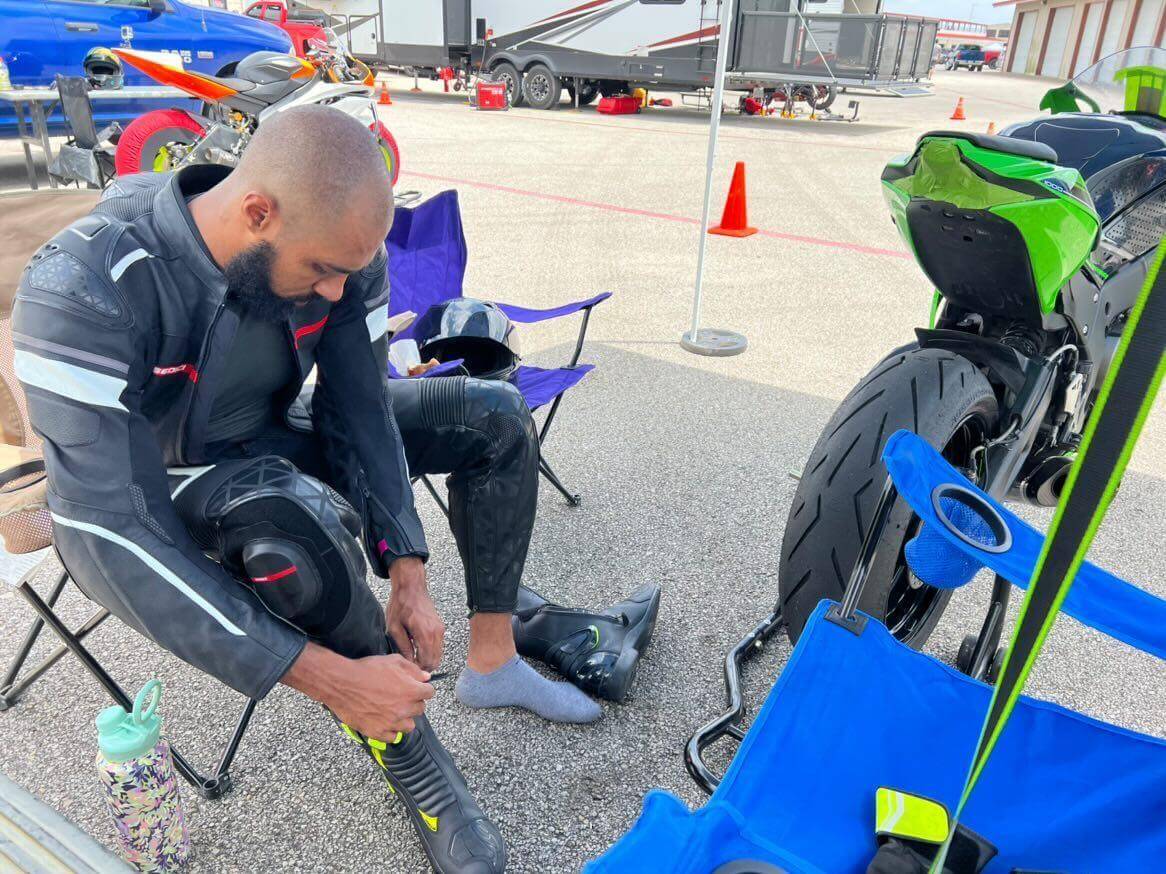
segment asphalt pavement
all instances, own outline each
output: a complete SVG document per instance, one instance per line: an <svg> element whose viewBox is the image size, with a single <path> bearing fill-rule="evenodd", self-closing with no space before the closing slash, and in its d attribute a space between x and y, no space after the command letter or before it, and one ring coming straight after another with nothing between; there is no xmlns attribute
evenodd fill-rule
<svg viewBox="0 0 1166 874"><path fill-rule="evenodd" d="M690 319L709 116L680 106L616 118L575 110L477 112L433 82L411 95L412 80L390 79L393 103L380 113L403 149L402 189L458 189L470 251L466 293L539 308L613 291L595 313L583 359L597 367L567 398L546 445L547 456L584 503L573 510L544 483L525 582L555 600L579 606L603 606L646 581L665 589L656 636L629 704L609 705L596 726L554 726L522 711L468 711L443 686L430 708L432 720L481 803L505 833L513 872L572 872L613 843L635 820L645 791L663 786L694 806L703 800L682 767L682 744L695 727L724 705L719 666L725 650L771 608L777 596L777 555L798 472L836 404L870 367L927 320L930 286L897 237L878 187L881 167L928 129L982 130L1031 117L1048 81L958 70L936 73L935 95L911 100L850 93L860 103L857 123L725 116L714 183L714 214L719 214L734 161L747 165L749 219L761 232L747 239L708 238L703 325L744 332L749 351L729 360L694 357L677 344ZM311 870L416 872L428 870L409 824L368 762L313 703L280 686L260 705L234 767L235 791L217 803L186 793L197 871ZM95 714L107 703L90 677L70 663L45 676L16 708L0 715L0 768L108 845L111 835L93 768ZM1061 617L1029 686L1030 692L1126 727L1162 736L1166 725L1166 673L1160 664ZM113 621L91 637L93 650L129 688L161 677L167 736L195 761L208 764L227 737L242 700ZM1151 591L1166 596L1166 415L1159 401L1090 559ZM431 545L430 585L448 627L445 669L459 669L467 635L461 570L452 537L431 499L419 490L418 501ZM962 635L979 628L989 587L982 579L957 593L927 650L951 663ZM528 362L550 366L571 354L576 324L566 321L521 329ZM10 591L0 591L0 659L15 651L30 613ZM746 678L755 707L790 652L782 639L750 667ZM23 170L6 144L0 152L0 185L20 185ZM73 592L64 611L77 622L92 608ZM948 120L962 94L968 121ZM1049 511L1024 511L1029 520L1047 526Z"/></svg>

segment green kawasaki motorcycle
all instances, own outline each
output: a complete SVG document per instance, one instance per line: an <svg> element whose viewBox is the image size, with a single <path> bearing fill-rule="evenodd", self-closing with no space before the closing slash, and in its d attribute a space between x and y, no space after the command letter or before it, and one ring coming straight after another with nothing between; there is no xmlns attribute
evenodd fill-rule
<svg viewBox="0 0 1166 874"><path fill-rule="evenodd" d="M806 464L786 526L780 558L780 610L794 641L820 599L841 597L887 475L880 457L885 440L898 429L910 429L930 441L954 465L991 495L1054 507L1126 320L1166 229L1166 50L1139 47L1112 55L1046 95L1040 106L1053 114L1006 128L999 136L940 131L921 136L913 153L889 163L881 174L883 191L898 230L936 290L929 328L916 330L916 341L889 354L846 397L821 434ZM919 520L900 499L886 527L860 608L883 621L900 640L921 647L945 608L951 593L922 583L909 572L902 547L918 532ZM1081 101L1094 111L1077 111Z"/></svg>

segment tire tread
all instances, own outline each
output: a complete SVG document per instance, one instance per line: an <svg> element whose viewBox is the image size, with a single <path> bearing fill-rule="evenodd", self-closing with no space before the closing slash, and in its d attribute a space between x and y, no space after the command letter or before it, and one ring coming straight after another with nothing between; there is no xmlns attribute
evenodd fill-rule
<svg viewBox="0 0 1166 874"><path fill-rule="evenodd" d="M794 641L819 599L838 598L844 589L881 491L886 472L880 455L888 437L899 429L911 429L937 447L946 444L959 421L971 410L981 414L993 425L997 407L991 384L970 361L946 351L909 346L897 350L875 366L846 397L826 424L811 452L798 485L782 541L779 572L780 603ZM862 609L882 619L890 589L890 574L873 572L860 605ZM904 503L894 508L886 536L898 535L900 541L912 514ZM934 618L925 623L913 645L921 645L943 606L937 603ZM894 561L898 553L886 559L882 548L875 562Z"/></svg>

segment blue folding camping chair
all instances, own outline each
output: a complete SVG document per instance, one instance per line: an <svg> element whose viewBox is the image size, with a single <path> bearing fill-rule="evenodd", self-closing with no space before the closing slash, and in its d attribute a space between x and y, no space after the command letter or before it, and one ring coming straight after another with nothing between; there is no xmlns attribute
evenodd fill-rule
<svg viewBox="0 0 1166 874"><path fill-rule="evenodd" d="M463 295L463 285L468 254L456 191L449 189L412 208L398 206L387 240L390 284L389 317L412 311L419 316L432 306ZM531 412L550 405L539 431L540 447L544 446L550 429L566 392L575 387L595 366L579 363L592 309L611 296L609 291L590 298L550 309L536 309L495 302L514 323L530 324L578 314L582 316L574 352L565 366L552 369L520 364L510 379L523 396ZM564 497L571 506L579 506L582 497L564 485L544 455L540 452L540 472ZM456 368L460 362L452 361L435 368L419 378L437 378ZM428 478L421 476L422 483L448 515L448 508ZM410 327L393 334L392 343L415 338ZM395 371L390 364L390 378L410 378Z"/></svg>
<svg viewBox="0 0 1166 874"><path fill-rule="evenodd" d="M841 874L865 872L879 848L879 835L894 834L903 808L876 806L882 788L894 799L921 795L955 810L993 693L992 687L898 642L882 624L855 610L868 566L861 557L842 604L819 603L770 695L708 803L693 813L667 792L650 792L638 822L604 856L586 866L585 874L643 871L706 874L719 871ZM1021 696L961 815L961 822L994 845L997 853L982 871L1099 872L1161 871L1166 867L1166 742L1085 717L1058 705ZM934 583L958 584L971 578L967 571L984 565L1022 588L1030 584L1045 538L965 479L922 439L903 430L889 438L883 457L891 478L880 504L893 505L897 491L923 519L929 538L913 554ZM1061 609L1083 623L1146 652L1166 659L1166 603L1086 562L1077 573Z"/></svg>

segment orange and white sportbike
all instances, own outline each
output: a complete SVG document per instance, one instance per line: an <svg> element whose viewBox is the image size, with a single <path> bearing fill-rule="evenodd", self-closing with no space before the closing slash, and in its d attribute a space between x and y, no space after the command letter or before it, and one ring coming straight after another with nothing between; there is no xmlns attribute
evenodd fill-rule
<svg viewBox="0 0 1166 874"><path fill-rule="evenodd" d="M178 88L203 102L201 114L173 108L152 111L132 121L118 138L114 162L119 175L153 171L162 172L192 164L211 163L235 166L256 129L269 117L293 107L308 104L327 104L362 120L381 146L394 185L401 167L398 146L385 125L376 116L372 74L364 66L318 42L308 60L272 51L258 51L240 60L227 75L217 77L173 67L130 49L113 49L119 58L162 84Z"/></svg>

